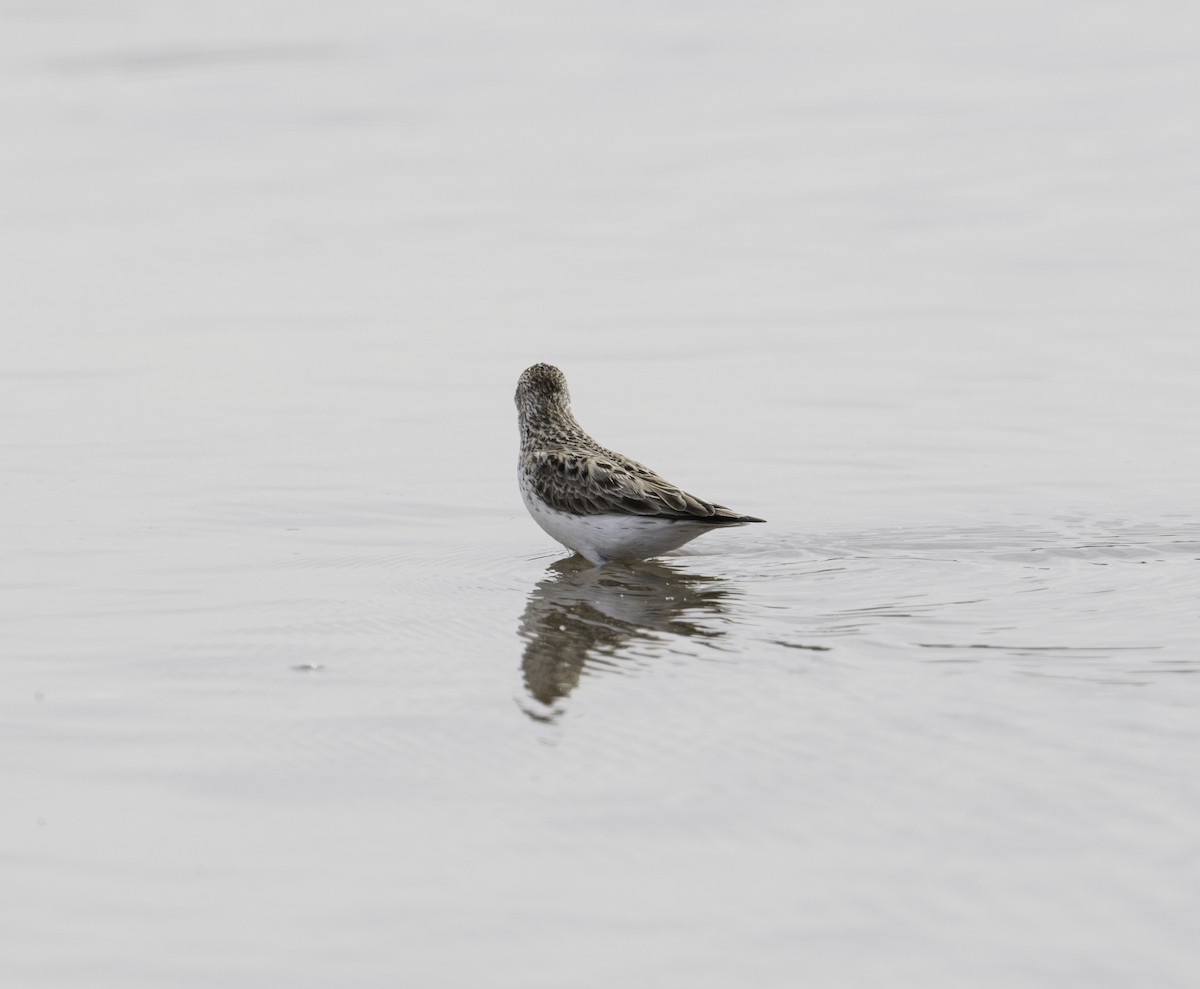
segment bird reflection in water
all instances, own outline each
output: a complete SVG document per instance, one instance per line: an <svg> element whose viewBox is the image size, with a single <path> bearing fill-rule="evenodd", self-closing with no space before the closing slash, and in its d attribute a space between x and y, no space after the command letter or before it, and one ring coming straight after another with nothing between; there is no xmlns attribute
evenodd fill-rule
<svg viewBox="0 0 1200 989"><path fill-rule="evenodd" d="M678 648L678 637L717 640L726 633L710 620L723 615L730 590L721 578L685 572L658 560L595 567L575 556L551 564L547 576L532 589L518 631L525 644L522 667L526 695L522 708L535 721L555 721L562 713L564 699L574 690L584 672L620 671L622 667Z"/></svg>

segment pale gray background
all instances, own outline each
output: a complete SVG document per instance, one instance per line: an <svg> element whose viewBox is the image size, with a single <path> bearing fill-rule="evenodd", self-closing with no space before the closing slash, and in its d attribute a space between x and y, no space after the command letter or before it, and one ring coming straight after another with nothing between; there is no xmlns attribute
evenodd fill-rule
<svg viewBox="0 0 1200 989"><path fill-rule="evenodd" d="M718 3L16 2L0 2L0 281L4 342L0 379L0 982L29 987L371 986L540 987L1193 987L1200 978L1200 547L1198 8L1186 3ZM668 561L633 569L575 570L524 514L515 487L515 378L538 359L567 370L581 420L603 441L770 525L707 536Z"/></svg>

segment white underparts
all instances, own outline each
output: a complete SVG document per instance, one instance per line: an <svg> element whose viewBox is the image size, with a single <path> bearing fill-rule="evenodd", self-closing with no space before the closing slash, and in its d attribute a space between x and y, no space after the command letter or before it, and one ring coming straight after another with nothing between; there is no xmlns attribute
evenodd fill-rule
<svg viewBox="0 0 1200 989"><path fill-rule="evenodd" d="M712 525L701 522L622 514L575 515L550 508L522 484L522 496L530 515L544 531L557 541L597 565L614 561L646 559L672 550L712 529Z"/></svg>

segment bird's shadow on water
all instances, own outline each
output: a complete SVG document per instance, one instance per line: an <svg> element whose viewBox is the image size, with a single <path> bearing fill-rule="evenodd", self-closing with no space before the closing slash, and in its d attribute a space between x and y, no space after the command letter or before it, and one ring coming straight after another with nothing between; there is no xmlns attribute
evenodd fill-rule
<svg viewBox="0 0 1200 989"><path fill-rule="evenodd" d="M576 556L554 562L530 593L517 633L525 643L521 662L524 691L519 704L531 720L553 723L564 713L566 700L586 675L632 672L647 661L667 651L679 651L680 639L718 640L726 633L713 620L727 613L731 589L723 578L687 572L661 560L596 567Z"/></svg>

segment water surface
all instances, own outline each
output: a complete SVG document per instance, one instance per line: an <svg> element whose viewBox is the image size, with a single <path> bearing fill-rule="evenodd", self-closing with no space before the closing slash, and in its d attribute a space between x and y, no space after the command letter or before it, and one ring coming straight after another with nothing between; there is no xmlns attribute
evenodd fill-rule
<svg viewBox="0 0 1200 989"><path fill-rule="evenodd" d="M1192 986L1200 967L1194 932L1200 882L1200 403L1197 394L1195 35L1161 12L1075 5L771 7L458 5L453 8L181 3L0 6L7 144L0 216L6 324L0 408L3 785L0 975L27 986L830 986ZM566 558L525 515L516 488L515 378L540 359L563 366L587 429L699 494L770 521L708 536L657 562L595 569Z"/></svg>

